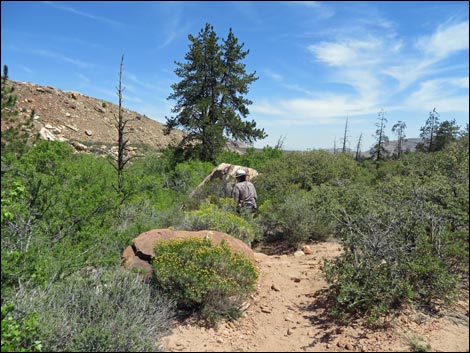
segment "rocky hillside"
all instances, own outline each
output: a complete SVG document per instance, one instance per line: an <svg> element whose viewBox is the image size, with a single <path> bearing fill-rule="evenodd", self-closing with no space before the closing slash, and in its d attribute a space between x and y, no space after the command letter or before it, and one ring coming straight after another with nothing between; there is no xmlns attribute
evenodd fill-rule
<svg viewBox="0 0 470 353"><path fill-rule="evenodd" d="M102 100L90 97L77 92L63 91L50 86L42 86L31 83L13 81L9 80L7 84L15 88L14 93L17 97L16 109L20 119L28 117L34 109L34 117L33 124L35 132L39 132L43 139L52 140L67 141L78 151L101 153L105 154L111 152L116 154L117 136L117 130L115 126L115 121L118 114L118 105ZM164 125L142 114L123 108L123 119L130 121L127 125L129 132L128 136L131 148L135 151L145 146L155 149L159 149L178 142L182 139L183 133L177 129L168 135L163 135ZM2 125L2 130L9 127Z"/></svg>

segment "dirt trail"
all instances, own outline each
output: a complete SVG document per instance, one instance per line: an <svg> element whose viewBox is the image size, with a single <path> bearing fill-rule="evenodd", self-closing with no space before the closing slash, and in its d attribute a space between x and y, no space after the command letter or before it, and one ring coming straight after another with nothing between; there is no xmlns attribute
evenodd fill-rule
<svg viewBox="0 0 470 353"><path fill-rule="evenodd" d="M300 256L290 255L266 255L256 252L260 276L257 289L248 302L249 306L243 317L232 323L222 323L217 330L204 328L192 323L183 323L174 328L169 336L164 337L159 343L164 351L207 352L238 351L275 352L307 351L312 352L355 351L371 352L376 351L415 351L418 344L423 347L428 344L428 351L459 352L469 352L468 302L459 302L452 316L440 317L432 317L416 313L409 313L390 319L390 328L374 331L368 330L356 323L345 326L338 326L325 316L325 291L328 287L319 268L323 259L338 256L341 249L337 243L326 242L309 245L313 250L312 254Z"/></svg>

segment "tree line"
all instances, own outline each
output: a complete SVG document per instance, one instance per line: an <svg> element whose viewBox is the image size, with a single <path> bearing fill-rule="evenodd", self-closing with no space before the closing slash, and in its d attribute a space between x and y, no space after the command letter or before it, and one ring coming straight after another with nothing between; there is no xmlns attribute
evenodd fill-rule
<svg viewBox="0 0 470 353"><path fill-rule="evenodd" d="M420 129L420 135L421 141L416 145L415 150L421 152L434 152L442 150L450 143L456 140L466 133L466 128L468 132L468 123L464 129L456 123L455 119L449 120L439 121L440 114L438 113L436 107L430 113L425 123ZM406 140L406 130L407 126L405 122L400 120L393 125L391 131L396 137L397 144L393 151L386 148L390 140L386 133L386 127L389 120L385 117L386 111L382 109L378 112L378 116L376 124L376 131L374 135L375 142L370 151L372 155L369 157L377 162L377 163L388 158L399 159L404 153L409 152L404 147ZM348 123L348 117L345 124L343 141L341 153L347 153ZM361 148L362 132L356 145L355 158L358 161L362 159L361 152ZM334 153L338 152L334 147Z"/></svg>

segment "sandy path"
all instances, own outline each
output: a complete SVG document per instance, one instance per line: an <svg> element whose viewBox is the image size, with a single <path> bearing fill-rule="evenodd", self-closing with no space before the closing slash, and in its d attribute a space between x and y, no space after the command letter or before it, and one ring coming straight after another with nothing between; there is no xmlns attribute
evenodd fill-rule
<svg viewBox="0 0 470 353"><path fill-rule="evenodd" d="M444 317L434 318L414 313L391 319L391 326L387 329L375 331L367 330L356 324L345 326L338 326L326 317L324 313L325 303L323 294L327 286L319 268L323 258L331 258L340 254L339 244L326 242L310 245L313 250L313 254L301 256L287 255L276 255L268 256L257 252L258 265L260 272L257 292L250 297L249 306L242 318L232 323L222 323L218 329L206 329L190 323L183 323L174 328L169 336L164 337L160 342L163 350L168 351L217 352L230 351L277 352L307 351L312 352L354 351L413 351L410 341L430 345L429 351L468 352L469 344L468 311L468 301L458 303L457 321Z"/></svg>

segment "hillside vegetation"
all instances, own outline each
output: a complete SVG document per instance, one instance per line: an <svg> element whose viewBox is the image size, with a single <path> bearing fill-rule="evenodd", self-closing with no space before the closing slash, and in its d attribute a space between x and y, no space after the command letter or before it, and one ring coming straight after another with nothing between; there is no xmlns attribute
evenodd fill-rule
<svg viewBox="0 0 470 353"><path fill-rule="evenodd" d="M6 143L7 134L2 132L2 209L1 213L2 351L157 351L154 341L170 328L176 314L195 315L213 325L223 318L236 319L236 307L228 313L219 312L217 303L227 299L224 295L248 296L251 287L235 286L228 291L221 287L200 306L199 291L191 292L195 299L181 307L173 300L179 287L187 290L189 280L183 271L178 271L178 288L171 287L172 293L165 292L165 287L139 281L135 274L118 271L121 253L135 236L150 229L170 227L189 230L210 229L226 231L253 246L270 242L283 242L294 251L307 241L337 239L344 249L339 257L325 261L322 267L333 305L330 312L341 322L359 315L367 317L371 325L379 324L382 316L410 302L426 310L437 310L441 304L454 301L463 290L468 292L469 240L469 150L467 130L437 151L403 153L399 159L357 160L347 154L318 151L284 153L280 147L267 147L260 151L250 148L242 155L230 152L218 153L213 163L192 159L180 161L171 147L135 159L125 170L125 195L116 191L116 171L111 163L112 157L103 158L90 154L77 154L67 142L41 140L21 147ZM236 214L232 200L224 198L221 185L210 183L198 199L189 201L187 196L215 166L223 162L255 168L261 174L253 181L257 187L259 209L256 217ZM6 102L2 84L2 123L6 112L14 111L14 102ZM223 266L224 251L214 251L213 266ZM194 284L198 290L206 288L210 276L200 276ZM243 265L243 271L253 274L253 269Z"/></svg>

